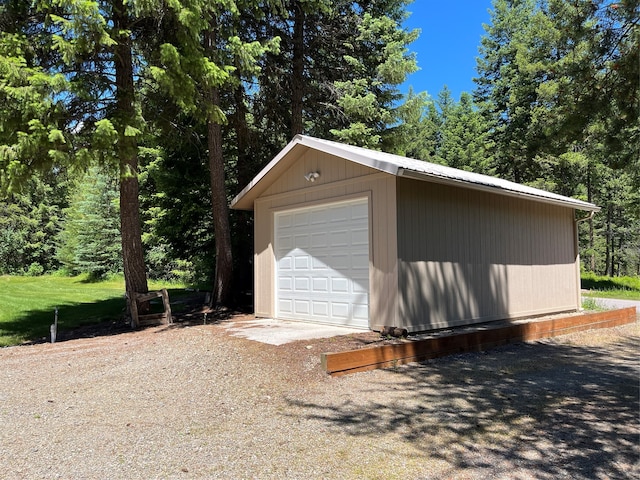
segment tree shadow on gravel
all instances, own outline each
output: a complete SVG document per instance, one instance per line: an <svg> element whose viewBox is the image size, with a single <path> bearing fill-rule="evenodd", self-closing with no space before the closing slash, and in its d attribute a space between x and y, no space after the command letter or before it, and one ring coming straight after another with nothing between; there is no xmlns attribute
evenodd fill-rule
<svg viewBox="0 0 640 480"><path fill-rule="evenodd" d="M618 343L601 347L589 347L545 342L507 346L489 352L459 355L396 368L374 378L366 391L349 392L349 400L326 402L303 402L290 400L292 412L354 436L370 436L374 442L383 435L396 435L412 446L404 452L389 452L390 455L422 456L426 459L444 460L451 468L448 477L457 478L463 471L475 478L522 478L555 479L638 478L639 440L639 406L638 337L622 337Z"/></svg>

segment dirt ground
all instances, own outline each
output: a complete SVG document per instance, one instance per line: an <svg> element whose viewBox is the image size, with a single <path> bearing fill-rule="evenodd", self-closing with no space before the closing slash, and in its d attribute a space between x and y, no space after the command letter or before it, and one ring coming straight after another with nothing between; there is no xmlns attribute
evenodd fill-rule
<svg viewBox="0 0 640 480"><path fill-rule="evenodd" d="M401 479L640 479L640 394L640 324L580 333L539 342L502 347L488 352L458 355L400 367L331 378L320 369L320 353L348 349L379 341L375 334L367 333L272 346L229 335L224 318L205 326L200 315L192 315L171 326L149 328L133 332L116 323L63 334L63 341L0 349L0 462L3 478L128 479L172 478Z"/></svg>

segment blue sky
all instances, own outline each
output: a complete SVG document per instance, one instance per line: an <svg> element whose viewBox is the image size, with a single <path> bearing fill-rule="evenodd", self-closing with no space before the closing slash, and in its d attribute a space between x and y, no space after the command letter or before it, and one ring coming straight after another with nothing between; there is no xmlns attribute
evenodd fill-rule
<svg viewBox="0 0 640 480"><path fill-rule="evenodd" d="M408 47L417 53L418 65L422 69L411 75L401 89L406 92L411 85L415 92L426 91L435 99L445 83L451 91L454 99L458 100L463 91L472 92L474 85L472 79L476 74L475 68L481 36L485 33L482 24L490 21L491 0L460 0L456 1L438 0L416 0L406 8L412 14L404 24L407 29L419 28L421 32L419 39Z"/></svg>

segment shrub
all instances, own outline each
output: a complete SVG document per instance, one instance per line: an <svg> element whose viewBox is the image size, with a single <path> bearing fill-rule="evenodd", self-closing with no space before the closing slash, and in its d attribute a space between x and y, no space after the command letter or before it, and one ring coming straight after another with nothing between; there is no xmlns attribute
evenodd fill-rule
<svg viewBox="0 0 640 480"><path fill-rule="evenodd" d="M40 276L44 274L44 267L38 263L36 262L32 262L26 271L26 275L31 277Z"/></svg>
<svg viewBox="0 0 640 480"><path fill-rule="evenodd" d="M599 304L595 299L591 298L585 298L582 302L582 307L584 310L595 311L600 311L605 310L604 307Z"/></svg>

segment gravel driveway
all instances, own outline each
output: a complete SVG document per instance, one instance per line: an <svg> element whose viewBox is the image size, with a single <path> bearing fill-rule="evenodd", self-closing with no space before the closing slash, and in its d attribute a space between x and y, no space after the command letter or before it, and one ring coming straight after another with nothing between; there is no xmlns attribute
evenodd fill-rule
<svg viewBox="0 0 640 480"><path fill-rule="evenodd" d="M513 345L484 353L459 355L401 367L332 378L320 371L319 353L347 347L355 339L347 337L311 340L275 346L231 336L222 325L159 328L105 337L0 349L0 477L8 479L189 479L193 478L228 479L491 479L604 479L639 478L639 324L578 334L530 344Z"/></svg>

